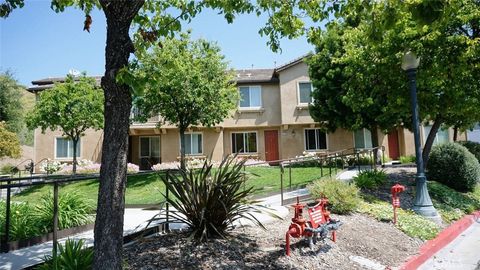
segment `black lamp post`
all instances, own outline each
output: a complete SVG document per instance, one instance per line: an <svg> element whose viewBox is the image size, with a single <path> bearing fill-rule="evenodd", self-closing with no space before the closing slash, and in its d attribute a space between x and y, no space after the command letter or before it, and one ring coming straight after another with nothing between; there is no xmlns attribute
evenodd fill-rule
<svg viewBox="0 0 480 270"><path fill-rule="evenodd" d="M424 171L424 166L423 162L419 132L419 114L416 89L416 70L419 65L420 59L413 52L409 51L404 54L401 67L406 71L410 87L413 129L415 145L415 151L417 170L416 179L416 195L413 210L419 214L440 223L441 219L433 205L427 189L426 177Z"/></svg>

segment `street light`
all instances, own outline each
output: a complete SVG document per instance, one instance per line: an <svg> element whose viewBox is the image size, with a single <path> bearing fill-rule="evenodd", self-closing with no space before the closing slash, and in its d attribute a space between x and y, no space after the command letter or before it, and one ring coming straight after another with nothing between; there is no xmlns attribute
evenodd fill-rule
<svg viewBox="0 0 480 270"><path fill-rule="evenodd" d="M416 213L433 220L438 223L440 223L441 219L433 205L427 189L426 177L424 171L424 167L421 150L419 131L419 114L416 89L416 71L421 59L414 53L409 51L404 54L401 66L404 71L406 71L410 87L413 129L415 145L415 152L417 169L417 173L415 178L416 182L416 192L414 205L413 209Z"/></svg>

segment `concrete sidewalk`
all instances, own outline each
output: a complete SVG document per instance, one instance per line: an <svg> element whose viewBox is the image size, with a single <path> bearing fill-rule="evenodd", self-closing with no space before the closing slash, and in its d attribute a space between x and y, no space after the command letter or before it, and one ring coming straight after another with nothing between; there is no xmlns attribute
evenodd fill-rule
<svg viewBox="0 0 480 270"><path fill-rule="evenodd" d="M454 270L458 269L465 270L480 270L480 220L476 220L471 226L458 236L451 242L435 254L418 268L420 270Z"/></svg>

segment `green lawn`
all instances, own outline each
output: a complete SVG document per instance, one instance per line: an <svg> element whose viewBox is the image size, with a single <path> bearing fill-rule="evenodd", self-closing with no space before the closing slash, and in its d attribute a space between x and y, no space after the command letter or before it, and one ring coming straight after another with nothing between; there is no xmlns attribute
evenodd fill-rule
<svg viewBox="0 0 480 270"><path fill-rule="evenodd" d="M129 176L127 181L126 198L126 204L154 204L163 200L162 192L164 194L165 187L161 180L159 175L155 173L150 174L134 175ZM256 195L267 194L280 191L280 167L247 167L246 171L250 173L246 182L246 187L254 186ZM68 192L75 191L90 200L93 204L97 204L98 186L98 180L89 180L70 184L61 185L58 192ZM319 167L300 167L291 169L291 187L294 188L304 186L312 181L321 177L321 171ZM41 196L49 192L53 192L53 185L47 185L30 188L13 197L13 201L23 201L33 203L39 200ZM288 189L290 185L289 176L289 169L286 167L284 175L284 188ZM323 168L323 176L330 174L328 168ZM332 175L336 170L332 169Z"/></svg>

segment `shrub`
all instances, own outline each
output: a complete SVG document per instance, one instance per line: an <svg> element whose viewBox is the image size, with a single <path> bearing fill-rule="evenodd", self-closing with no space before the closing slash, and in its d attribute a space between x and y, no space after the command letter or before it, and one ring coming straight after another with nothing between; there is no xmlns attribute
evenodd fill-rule
<svg viewBox="0 0 480 270"><path fill-rule="evenodd" d="M324 197L328 198L329 202L331 206L331 211L338 214L346 214L350 213L356 209L361 200L359 196L359 189L354 184L350 184L339 180L333 179L320 179L308 186L308 188L313 197L316 199Z"/></svg>
<svg viewBox="0 0 480 270"><path fill-rule="evenodd" d="M87 224L93 221L92 217L90 214L93 210L93 206L84 198L74 192L67 192L59 194L58 203L58 225L60 229L70 228ZM53 193L48 193L43 196L35 208L36 212L35 215L38 220L39 227L45 232L51 232L53 229Z"/></svg>
<svg viewBox="0 0 480 270"><path fill-rule="evenodd" d="M14 165L10 164L7 164L3 165L0 169L0 174L11 174L13 173L15 169L17 169Z"/></svg>
<svg viewBox="0 0 480 270"><path fill-rule="evenodd" d="M416 157L414 155L410 155L408 156L400 156L400 162L403 164L411 163L415 163L416 161Z"/></svg>
<svg viewBox="0 0 480 270"><path fill-rule="evenodd" d="M135 164L129 163L127 165L127 172L130 173L135 173L139 172L139 166Z"/></svg>
<svg viewBox="0 0 480 270"><path fill-rule="evenodd" d="M83 239L76 241L71 239L67 239L64 245L58 245L58 253L55 261L52 255L45 256L44 263L35 269L39 270L60 269L91 269L93 261L93 248L87 248Z"/></svg>
<svg viewBox="0 0 480 270"><path fill-rule="evenodd" d="M480 163L480 143L469 141L459 141L458 143L462 145L468 149L477 159Z"/></svg>
<svg viewBox="0 0 480 270"><path fill-rule="evenodd" d="M23 239L27 239L41 234L38 228L37 223L34 216L35 210L27 203L11 203L10 226L10 231L9 240L12 241ZM5 210L6 204L4 201L0 201L0 236L5 235Z"/></svg>
<svg viewBox="0 0 480 270"><path fill-rule="evenodd" d="M387 175L384 170L379 170L376 169L372 170L364 170L360 172L357 176L353 177L353 180L357 187L362 188L366 188L370 189L377 188L385 183L387 179Z"/></svg>
<svg viewBox="0 0 480 270"><path fill-rule="evenodd" d="M260 212L260 208L246 204L248 200L248 196L254 192L253 187L245 189L243 180L246 174L243 170L244 161L236 161L235 158L227 157L221 163L217 169L212 170L213 166L208 160L205 160L202 168L193 170L189 169L179 169L179 174L168 174L162 177L167 189L173 194L166 201L177 210L170 212L174 218L171 222L182 222L188 225L192 232L192 236L197 240L202 241L212 237L224 236L227 229L232 228L233 222L241 218L245 218L251 221L255 224L263 227L263 225L250 214L253 212Z"/></svg>
<svg viewBox="0 0 480 270"><path fill-rule="evenodd" d="M432 149L427 167L429 180L435 180L444 184L456 190L464 192L473 190L477 182L480 178L480 165L477 159L465 147L455 143L445 143L447 144L437 145Z"/></svg>

